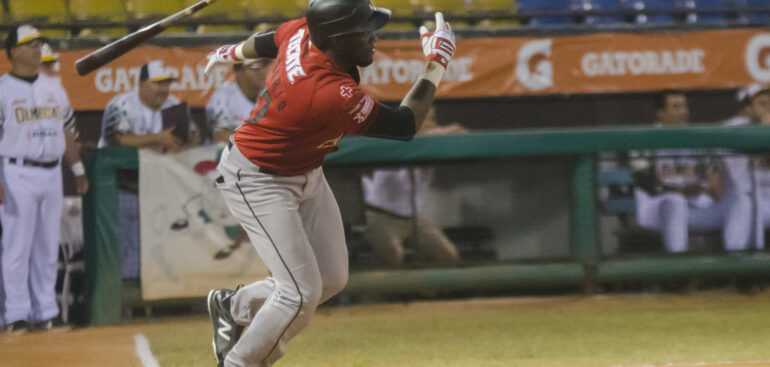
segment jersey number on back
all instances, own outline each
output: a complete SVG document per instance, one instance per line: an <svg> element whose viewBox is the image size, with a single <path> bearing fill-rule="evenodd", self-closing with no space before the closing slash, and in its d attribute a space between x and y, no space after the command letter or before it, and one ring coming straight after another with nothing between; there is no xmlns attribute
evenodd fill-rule
<svg viewBox="0 0 770 367"><path fill-rule="evenodd" d="M270 106L271 102L271 97L267 87L262 89L259 95L257 105L263 102L263 106L257 111L256 109L252 111L252 115L246 122L250 123L255 124L264 117L268 110Z"/></svg>

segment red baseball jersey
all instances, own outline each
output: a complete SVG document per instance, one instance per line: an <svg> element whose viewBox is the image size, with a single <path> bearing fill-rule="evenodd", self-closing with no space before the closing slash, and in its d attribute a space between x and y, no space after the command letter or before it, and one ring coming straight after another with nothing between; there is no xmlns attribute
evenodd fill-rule
<svg viewBox="0 0 770 367"><path fill-rule="evenodd" d="M306 20L302 18L285 23L277 29L274 38L279 51L266 82L267 87L258 98L255 109L234 135L234 140L240 152L257 165L279 175L296 175L303 174L320 166L326 154L337 150L339 140L347 134L363 134L375 119L379 105L376 99L366 94L358 85L359 79L358 74L352 76L337 67L335 63L311 43Z"/></svg>

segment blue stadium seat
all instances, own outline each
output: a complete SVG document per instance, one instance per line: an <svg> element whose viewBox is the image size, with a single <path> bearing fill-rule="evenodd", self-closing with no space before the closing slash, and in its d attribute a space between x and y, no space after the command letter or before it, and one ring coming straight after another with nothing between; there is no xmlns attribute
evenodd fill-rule
<svg viewBox="0 0 770 367"><path fill-rule="evenodd" d="M747 22L753 23L766 24L770 23L770 11L752 11L750 10L743 13L742 15ZM770 7L770 3L766 0L740 0L739 4L746 8L751 9L767 9Z"/></svg>
<svg viewBox="0 0 770 367"><path fill-rule="evenodd" d="M694 3L696 12L694 21L698 23L719 22L726 22L731 20L731 0L692 0Z"/></svg>
<svg viewBox="0 0 770 367"><path fill-rule="evenodd" d="M521 14L556 11L566 11L570 10L571 0L518 0L519 12ZM529 26L537 27L540 26L562 25L573 24L573 17L568 15L540 16L531 16L529 22Z"/></svg>
<svg viewBox="0 0 770 367"><path fill-rule="evenodd" d="M676 20L673 12L677 10L675 6L675 1L669 0L625 0L624 6L629 9L640 12L634 16L634 22L640 24L667 24L672 23ZM653 12L651 13L644 13L646 12Z"/></svg>
<svg viewBox="0 0 770 367"><path fill-rule="evenodd" d="M624 10L622 0L572 0L572 9L578 12L583 11L615 12L617 14L597 15L589 15L584 18L583 22L587 24L615 24L624 22L624 18L622 14Z"/></svg>

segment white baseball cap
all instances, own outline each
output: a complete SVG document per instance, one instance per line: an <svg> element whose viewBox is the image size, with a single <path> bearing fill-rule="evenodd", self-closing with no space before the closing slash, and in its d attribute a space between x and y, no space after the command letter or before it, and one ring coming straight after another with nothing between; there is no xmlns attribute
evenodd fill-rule
<svg viewBox="0 0 770 367"><path fill-rule="evenodd" d="M34 27L30 25L22 25L17 28L16 33L16 40L15 45L19 45L41 38L39 30Z"/></svg>
<svg viewBox="0 0 770 367"><path fill-rule="evenodd" d="M176 78L172 75L169 72L162 60L153 60L142 66L140 73L140 81L149 81L156 82L170 80L176 80Z"/></svg>
<svg viewBox="0 0 770 367"><path fill-rule="evenodd" d="M46 43L44 43L41 47L41 62L51 62L58 61L59 59L59 55L58 53L54 53L51 47Z"/></svg>
<svg viewBox="0 0 770 367"><path fill-rule="evenodd" d="M30 25L21 25L10 32L6 38L5 45L6 50L9 54L11 49L19 45L27 43L37 39L44 39L36 28Z"/></svg>

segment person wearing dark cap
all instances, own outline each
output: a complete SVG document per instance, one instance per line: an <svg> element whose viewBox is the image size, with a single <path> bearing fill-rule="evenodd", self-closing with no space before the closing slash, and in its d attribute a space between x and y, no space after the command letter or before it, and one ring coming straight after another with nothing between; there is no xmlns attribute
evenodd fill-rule
<svg viewBox="0 0 770 367"><path fill-rule="evenodd" d="M179 100L170 93L170 85L175 79L169 72L162 61L156 60L143 65L140 70L138 88L116 96L110 100L106 107L102 120L102 131L98 147L120 146L155 149L161 151L175 152L182 149L184 142L174 133L175 125L164 129L161 111L179 104ZM122 267L122 275L124 279L138 279L140 274L140 238L138 184L138 174L136 170L119 170L116 177L119 191L119 219Z"/></svg>
<svg viewBox="0 0 770 367"><path fill-rule="evenodd" d="M66 94L58 81L40 73L42 40L37 29L28 25L22 25L12 30L6 38L5 47L11 66L10 72L0 77L0 202L0 221L3 226L0 255L2 262L0 266L3 293L0 320L9 334L19 334L28 330L48 330L54 327L59 310L55 294L58 248L63 195L61 163L62 158L68 161L77 179L78 194L84 194L88 188L84 167L75 146L74 117Z"/></svg>

